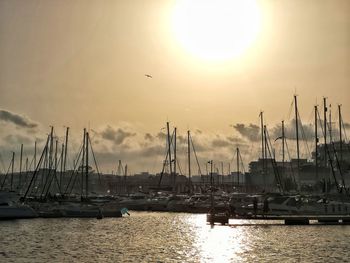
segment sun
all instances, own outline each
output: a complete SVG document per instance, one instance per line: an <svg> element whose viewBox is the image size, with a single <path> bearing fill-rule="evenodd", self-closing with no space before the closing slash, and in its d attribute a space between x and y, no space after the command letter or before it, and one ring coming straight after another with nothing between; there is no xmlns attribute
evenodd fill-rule
<svg viewBox="0 0 350 263"><path fill-rule="evenodd" d="M261 16L259 6L256 1L252 0L178 0L174 7L172 17L172 25L173 33L177 41L186 51L192 55L204 60L217 61L221 61L230 60L240 56L249 48L256 39L260 30Z"/></svg>

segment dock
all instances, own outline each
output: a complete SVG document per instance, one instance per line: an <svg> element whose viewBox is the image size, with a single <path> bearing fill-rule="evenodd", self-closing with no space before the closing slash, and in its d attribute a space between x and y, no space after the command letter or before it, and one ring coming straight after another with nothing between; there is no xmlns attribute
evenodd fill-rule
<svg viewBox="0 0 350 263"><path fill-rule="evenodd" d="M254 220L254 221L258 220L262 220L266 221L267 220L284 221L284 225L309 225L311 221L316 221L320 224L350 224L350 215L335 215L337 214L331 215L258 215L254 216L250 215L241 215L231 216L229 215L223 216L223 214L215 215L217 214L207 214L207 222L211 224L218 223L224 225L229 223L229 220Z"/></svg>

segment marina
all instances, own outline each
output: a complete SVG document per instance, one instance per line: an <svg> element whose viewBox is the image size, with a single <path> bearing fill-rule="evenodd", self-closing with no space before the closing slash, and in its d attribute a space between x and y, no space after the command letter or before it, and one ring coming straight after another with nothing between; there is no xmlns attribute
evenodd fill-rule
<svg viewBox="0 0 350 263"><path fill-rule="evenodd" d="M0 263L24 263L157 262L161 263L292 262L322 263L349 262L350 206L350 0L321 1L311 0L190 0L86 1L0 0Z"/></svg>

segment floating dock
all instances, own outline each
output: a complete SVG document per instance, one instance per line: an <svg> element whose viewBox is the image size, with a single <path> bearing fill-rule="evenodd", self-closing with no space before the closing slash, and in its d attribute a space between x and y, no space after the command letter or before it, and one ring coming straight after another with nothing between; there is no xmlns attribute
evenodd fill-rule
<svg viewBox="0 0 350 263"><path fill-rule="evenodd" d="M320 224L350 224L350 215L267 215L245 216L241 215L235 216L226 216L224 219L222 214L218 215L214 214L207 214L207 222L211 224L218 223L223 224L228 224L230 219L235 220L267 220L284 221L284 225L309 225L311 221L315 221Z"/></svg>

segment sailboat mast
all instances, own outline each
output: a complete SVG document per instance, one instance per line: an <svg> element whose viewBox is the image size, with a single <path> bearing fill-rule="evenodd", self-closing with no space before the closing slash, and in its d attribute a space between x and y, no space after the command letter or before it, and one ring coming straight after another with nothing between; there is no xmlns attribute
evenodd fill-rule
<svg viewBox="0 0 350 263"><path fill-rule="evenodd" d="M262 171L264 186L264 191L266 188L266 175L265 158L265 146L264 133L265 135L264 129L263 112L264 111L261 111L259 117L260 115L261 129L261 141L262 157Z"/></svg>
<svg viewBox="0 0 350 263"><path fill-rule="evenodd" d="M294 95L295 112L295 116L296 134L297 152L297 167L298 183L298 187L300 190L300 160L299 143L299 135L298 118L298 112L297 97L298 96Z"/></svg>
<svg viewBox="0 0 350 263"><path fill-rule="evenodd" d="M176 175L177 161L176 157L177 151L176 147L177 141L177 129L175 126L174 131L174 179L173 177L174 191L176 187Z"/></svg>
<svg viewBox="0 0 350 263"><path fill-rule="evenodd" d="M49 171L51 171L53 163L52 156L53 158L52 154L53 156L53 126L51 126L50 138L50 142L49 157Z"/></svg>
<svg viewBox="0 0 350 263"><path fill-rule="evenodd" d="M168 149L169 164L170 172L170 176L172 176L172 165L171 150L171 142L170 135L169 122L167 122L167 133Z"/></svg>
<svg viewBox="0 0 350 263"><path fill-rule="evenodd" d="M339 103L338 107L339 121L339 135L340 151L340 160L342 163L343 157L342 136L342 121L341 110L341 106Z"/></svg>
<svg viewBox="0 0 350 263"><path fill-rule="evenodd" d="M188 169L189 183L189 187L190 193L192 189L191 188L191 166L190 151L190 132L188 129L187 134L188 154Z"/></svg>
<svg viewBox="0 0 350 263"><path fill-rule="evenodd" d="M62 142L61 149L60 164L60 172L59 183L60 193L62 188L62 184L63 168L63 163L64 153L64 149L65 147L63 143Z"/></svg>
<svg viewBox="0 0 350 263"><path fill-rule="evenodd" d="M44 161L44 168L45 170L48 166L47 167L48 157L48 151L50 139L50 135L48 135L47 142L46 146L45 146L43 154L45 155L43 155ZM44 185L45 174L44 170L39 174L41 174L41 178L40 187L43 187ZM40 159L39 161L39 166L40 164ZM36 169L35 167L35 169L34 172Z"/></svg>
<svg viewBox="0 0 350 263"><path fill-rule="evenodd" d="M23 150L23 144L21 144L20 157L20 166L19 177L19 181L18 185L19 191L21 190L22 178L22 166Z"/></svg>
<svg viewBox="0 0 350 263"><path fill-rule="evenodd" d="M264 128L263 129L264 125L263 118L263 113L261 110L260 114L261 130L261 141L262 157L263 161L265 158L264 143L264 130L263 132Z"/></svg>
<svg viewBox="0 0 350 263"><path fill-rule="evenodd" d="M85 136L86 141L85 145L86 147L86 151L85 156L86 154L85 172L85 180L86 182L85 181L86 189L86 198L88 197L89 187L88 181L89 165L89 150L88 152L89 146L89 134L90 133L86 132L86 136Z"/></svg>
<svg viewBox="0 0 350 263"><path fill-rule="evenodd" d="M12 153L11 168L11 174L10 187L10 191L13 191L13 185L14 169L14 164L15 152Z"/></svg>
<svg viewBox="0 0 350 263"><path fill-rule="evenodd" d="M81 197L83 197L83 192L84 186L83 188L84 182L84 170L85 156L85 152L86 146L85 148L86 138L86 130L84 127L83 134L83 141L82 152L81 169Z"/></svg>
<svg viewBox="0 0 350 263"><path fill-rule="evenodd" d="M264 162L264 189L266 192L266 183L267 171L267 167L265 159ZM264 134L265 148L267 144L266 145L267 140L266 131L266 125L264 125ZM267 151L265 150L264 150L266 155ZM264 156L266 157L268 156Z"/></svg>
<svg viewBox="0 0 350 263"><path fill-rule="evenodd" d="M213 187L213 160L212 160L208 163L210 163L210 184L212 190Z"/></svg>
<svg viewBox="0 0 350 263"><path fill-rule="evenodd" d="M124 171L124 181L125 189L125 193L127 193L127 179L128 167L126 163Z"/></svg>
<svg viewBox="0 0 350 263"><path fill-rule="evenodd" d="M27 182L28 172L28 157L26 157L25 170L26 170L25 175L24 186L25 186Z"/></svg>
<svg viewBox="0 0 350 263"><path fill-rule="evenodd" d="M329 132L330 142L331 144L333 140L332 135L332 116L331 111L332 113L331 107L331 103L329 106Z"/></svg>
<svg viewBox="0 0 350 263"><path fill-rule="evenodd" d="M212 160L208 163L210 163L210 187L211 185L210 189L211 187L210 194L211 208L212 210L214 206L213 193L213 160Z"/></svg>
<svg viewBox="0 0 350 263"><path fill-rule="evenodd" d="M285 133L284 120L282 120L282 169L284 173L285 156Z"/></svg>
<svg viewBox="0 0 350 263"><path fill-rule="evenodd" d="M318 129L317 120L318 112L317 105L315 105L314 108L314 115L315 121L314 119L315 125L315 167L316 179L318 182Z"/></svg>
<svg viewBox="0 0 350 263"><path fill-rule="evenodd" d="M325 163L325 167L327 167L327 116L326 112L327 114L326 98L324 96L323 100L324 114L324 151L325 151L324 155Z"/></svg>
<svg viewBox="0 0 350 263"><path fill-rule="evenodd" d="M237 146L236 150L237 166L237 183L238 187L240 183L239 176L240 178L240 174L239 159L239 149Z"/></svg>
<svg viewBox="0 0 350 263"><path fill-rule="evenodd" d="M221 185L223 185L223 181L224 169L224 165L222 161L221 164L221 176L220 181Z"/></svg>
<svg viewBox="0 0 350 263"><path fill-rule="evenodd" d="M65 144L64 154L63 169L64 174L66 170L66 162L67 156L68 144L69 128L68 126L66 129Z"/></svg>
<svg viewBox="0 0 350 263"><path fill-rule="evenodd" d="M37 143L35 140L34 151L34 171L36 168L36 157L37 147Z"/></svg>
<svg viewBox="0 0 350 263"><path fill-rule="evenodd" d="M55 148L54 163L54 174L56 181L57 179L57 166L58 160L57 156L58 148L58 140L56 140L55 143ZM60 185L58 185L58 190L60 193Z"/></svg>

